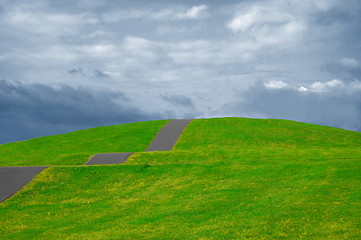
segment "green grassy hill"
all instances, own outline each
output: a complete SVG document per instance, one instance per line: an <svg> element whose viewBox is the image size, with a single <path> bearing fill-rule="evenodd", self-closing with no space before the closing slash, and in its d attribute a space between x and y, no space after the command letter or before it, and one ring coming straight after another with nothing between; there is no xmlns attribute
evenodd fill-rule
<svg viewBox="0 0 361 240"><path fill-rule="evenodd" d="M54 165L44 171L19 193L0 205L0 239L296 239L360 239L361 232L361 133L322 126L282 120L233 118L193 120L186 128L174 149L168 152L142 152L166 121L145 122L85 130L63 135L49 137L52 141L41 138L22 142L0 145L0 152L6 152L5 157L0 156L1 166L36 165ZM93 153L106 151L137 152L123 165L87 166L74 166L85 162ZM71 154L80 154L82 158L76 158ZM110 146L101 148L103 141ZM91 139L99 139L90 144ZM39 157L46 154L44 159Z"/></svg>
<svg viewBox="0 0 361 240"><path fill-rule="evenodd" d="M168 121L163 119L162 121L151 121L93 128L84 130L77 131L65 134L36 138L25 141L16 142L0 145L0 167L5 166L44 166L67 165L81 165L87 162L90 157L97 153L126 152L137 152L145 150L155 135Z"/></svg>

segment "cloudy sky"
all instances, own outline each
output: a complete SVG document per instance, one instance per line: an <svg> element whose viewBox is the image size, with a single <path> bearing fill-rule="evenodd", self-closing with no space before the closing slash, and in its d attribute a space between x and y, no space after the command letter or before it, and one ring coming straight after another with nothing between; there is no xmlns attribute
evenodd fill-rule
<svg viewBox="0 0 361 240"><path fill-rule="evenodd" d="M193 1L137 0L0 0L0 143L22 140L45 135L62 133L91 127L157 119L180 118L196 118L228 116L289 119L361 131L361 2L357 0L225 0Z"/></svg>

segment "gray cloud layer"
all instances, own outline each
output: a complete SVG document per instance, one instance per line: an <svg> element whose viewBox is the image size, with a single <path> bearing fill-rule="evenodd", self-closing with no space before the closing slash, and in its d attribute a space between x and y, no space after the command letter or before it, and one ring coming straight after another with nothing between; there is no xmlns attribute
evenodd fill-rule
<svg viewBox="0 0 361 240"><path fill-rule="evenodd" d="M219 115L234 116L253 116L272 118L280 118L301 121L311 123L321 124L353 130L361 131L361 82L344 83L340 81L332 81L325 83L314 83L307 89L303 87L299 88L294 88L290 86L279 84L266 84L259 82L244 92L238 93L242 97L237 101L227 104L214 113Z"/></svg>
<svg viewBox="0 0 361 240"><path fill-rule="evenodd" d="M361 3L357 0L306 0L302 1L290 0L189 1L103 0L56 1L44 0L25 1L21 0L2 0L0 4L0 79L4 79L0 86L0 118L2 142L22 139L94 126L159 118L178 118L228 116L269 117L284 118L317 123L356 130L360 130L360 113L359 82L361 78Z"/></svg>
<svg viewBox="0 0 361 240"><path fill-rule="evenodd" d="M42 84L28 84L12 83L4 80L0 80L0 124L1 136L0 143L20 140L50 134L61 133L80 129L105 125L119 124L129 122L154 119L161 119L160 115L145 113L133 106L127 97L122 93L107 91L96 91L85 88L73 88L67 85L63 85L57 88L53 88Z"/></svg>

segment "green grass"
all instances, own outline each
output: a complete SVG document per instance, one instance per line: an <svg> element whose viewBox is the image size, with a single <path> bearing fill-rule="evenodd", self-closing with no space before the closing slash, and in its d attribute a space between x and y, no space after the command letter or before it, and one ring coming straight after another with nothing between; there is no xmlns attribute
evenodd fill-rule
<svg viewBox="0 0 361 240"><path fill-rule="evenodd" d="M179 140L174 150L167 152L148 152L135 154L123 165L91 166L63 166L48 168L20 192L0 205L0 239L301 239L361 239L361 133L333 128L289 121L234 118L214 119L194 120L189 124Z"/></svg>
<svg viewBox="0 0 361 240"><path fill-rule="evenodd" d="M250 160L263 159L269 161L296 159L305 161L316 159L321 159L325 160L345 158L357 158L361 160L361 133L318 125L297 122L285 120L267 119L225 118L217 119L205 119L193 121L188 125L186 130L179 139L174 149L170 152L136 153L125 164L146 164L193 163L218 162L223 162L236 163Z"/></svg>
<svg viewBox="0 0 361 240"><path fill-rule="evenodd" d="M119 125L100 127L77 131L65 134L36 138L28 140L0 145L0 167L7 166L38 166L71 165L77 165L84 164L92 156L97 153L120 152L135 152L144 151L156 134L168 121L164 120L161 121L152 121L136 123L131 123Z"/></svg>
<svg viewBox="0 0 361 240"><path fill-rule="evenodd" d="M268 148L291 148L298 147L317 148L340 147L361 147L361 133L313 124L309 124L286 120L270 119L223 118L217 119L207 119L194 121L190 123L176 147L177 150L231 149Z"/></svg>

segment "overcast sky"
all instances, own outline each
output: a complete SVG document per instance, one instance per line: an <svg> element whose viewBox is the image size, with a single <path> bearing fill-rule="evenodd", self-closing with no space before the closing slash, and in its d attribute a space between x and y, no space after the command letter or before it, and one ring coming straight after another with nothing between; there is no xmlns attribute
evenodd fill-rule
<svg viewBox="0 0 361 240"><path fill-rule="evenodd" d="M213 1L117 0L0 0L0 143L22 140L45 135L62 133L97 126L156 119L220 117L227 116L287 119L320 124L359 131L361 130L361 2L357 0L239 0Z"/></svg>

